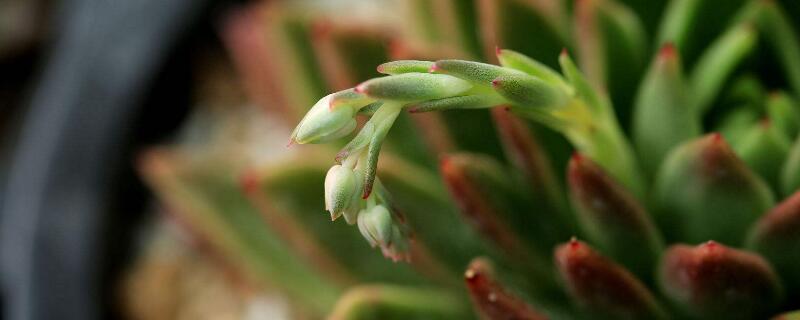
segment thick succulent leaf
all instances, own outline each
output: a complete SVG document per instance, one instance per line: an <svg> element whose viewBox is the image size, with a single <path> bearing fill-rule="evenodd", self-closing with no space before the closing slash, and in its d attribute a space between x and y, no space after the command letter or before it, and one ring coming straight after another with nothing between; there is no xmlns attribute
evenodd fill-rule
<svg viewBox="0 0 800 320"><path fill-rule="evenodd" d="M791 147L791 142L781 130L770 120L762 120L751 127L733 147L737 154L752 170L763 178L776 190L778 189L781 169Z"/></svg>
<svg viewBox="0 0 800 320"><path fill-rule="evenodd" d="M663 258L659 273L660 282L664 292L670 299L691 316L704 319L750 319L763 318L773 312L782 299L782 289L778 278L769 264L762 258L755 254L726 247L713 241L693 247L686 245L675 245L669 248Z"/></svg>
<svg viewBox="0 0 800 320"><path fill-rule="evenodd" d="M789 140L790 139L797 136L798 132L800 129L800 105L786 93L782 92L776 92L769 95L766 105L768 115L771 122L785 139Z"/></svg>
<svg viewBox="0 0 800 320"><path fill-rule="evenodd" d="M748 248L761 254L775 267L788 291L789 295L795 299L800 295L800 192L796 192L761 218L751 231L747 243Z"/></svg>
<svg viewBox="0 0 800 320"><path fill-rule="evenodd" d="M659 51L641 85L635 101L634 109L632 133L634 143L643 168L647 175L652 176L655 172L668 152L677 145L700 134L701 130L699 117L690 107L690 95L684 78L680 59L674 46L666 43Z"/></svg>
<svg viewBox="0 0 800 320"><path fill-rule="evenodd" d="M751 128L758 124L760 115L755 109L747 105L738 105L738 107L725 115L716 127L715 131L720 133L731 145L738 145Z"/></svg>
<svg viewBox="0 0 800 320"><path fill-rule="evenodd" d="M547 152L539 144L537 140L524 121L507 110L496 108L491 111L499 137L507 158L517 172L521 173L524 185L529 188L532 199L541 212L548 212L552 213L551 219L557 220L562 225L569 229L573 229L574 224L572 215L567 210L562 188L557 179Z"/></svg>
<svg viewBox="0 0 800 320"><path fill-rule="evenodd" d="M496 55L500 64L505 67L512 68L526 73L539 78L553 85L556 85L560 87L564 90L570 90L571 88L567 84L564 78L558 72L536 60L515 51L507 49L501 49L497 48Z"/></svg>
<svg viewBox="0 0 800 320"><path fill-rule="evenodd" d="M668 241L683 241L694 243L714 239L729 245L741 245L746 229L774 204L774 196L764 180L753 173L728 145L719 134L714 133L688 142L676 148L670 153L660 169L655 181L654 200L657 210L656 220Z"/></svg>
<svg viewBox="0 0 800 320"><path fill-rule="evenodd" d="M614 1L602 0L586 0L575 2L575 21L576 43L580 65L590 82L596 87L606 89L614 103L616 114L622 124L630 124L631 108L634 90L640 78L646 62L646 47L644 27L638 17L628 8L622 4Z"/></svg>
<svg viewBox="0 0 800 320"><path fill-rule="evenodd" d="M439 74L417 73L402 73L404 74L393 75L371 79L356 86L355 91L376 99L380 99L402 101L418 101L434 99L456 95L464 92L473 87L467 82L455 77Z"/></svg>
<svg viewBox="0 0 800 320"><path fill-rule="evenodd" d="M689 81L693 98L692 105L694 111L702 115L709 109L725 83L732 73L753 50L756 46L758 35L754 27L748 24L733 26L712 43L703 53L692 70Z"/></svg>
<svg viewBox="0 0 800 320"><path fill-rule="evenodd" d="M663 248L663 241L649 215L635 197L610 177L598 166L586 157L576 154L570 161L568 176L569 185L573 203L578 214L578 221L587 238L605 255L617 261L642 279L650 281L655 264Z"/></svg>
<svg viewBox="0 0 800 320"><path fill-rule="evenodd" d="M698 57L709 44L730 24L730 20L747 0L705 0L701 1L691 0L671 0L665 9L660 24L655 45L660 46L668 42L673 43L680 52L687 66L694 65Z"/></svg>
<svg viewBox="0 0 800 320"><path fill-rule="evenodd" d="M795 95L800 94L800 43L797 42L798 35L792 26L786 13L780 5L773 1L751 1L749 5L741 11L739 18L743 21L755 24L766 39L782 65L782 71L786 73L786 77Z"/></svg>
<svg viewBox="0 0 800 320"><path fill-rule="evenodd" d="M381 64L377 67L377 71L384 74L393 75L405 73L413 73L411 72L421 73L428 72L434 63L430 61L414 60L398 60Z"/></svg>
<svg viewBox="0 0 800 320"><path fill-rule="evenodd" d="M492 159L484 156L468 154L454 154L442 159L440 168L446 185L468 222L480 233L508 256L513 262L532 269L533 276L546 278L549 267L544 261L548 250L560 239L564 239L566 231L563 225L557 225L559 221L551 218L552 212L544 212L537 209L520 189L508 172Z"/></svg>
<svg viewBox="0 0 800 320"><path fill-rule="evenodd" d="M482 258L476 258L471 262L466 271L464 276L466 285L476 312L481 315L483 319L508 319L531 320L544 320L549 318L535 309L521 298L514 294L508 289L495 279L492 268L488 261Z"/></svg>
<svg viewBox="0 0 800 320"><path fill-rule="evenodd" d="M563 107L569 100L567 93L560 88L552 85L536 77L524 74L509 74L505 75L500 75L491 81L493 89L514 105L524 109L529 109L546 108L553 109Z"/></svg>
<svg viewBox="0 0 800 320"><path fill-rule="evenodd" d="M379 285L365 285L352 288L345 293L337 303L332 312L328 315L327 319L334 320L409 319L473 319L468 306L462 299L450 292L435 289L400 286L383 284Z"/></svg>
<svg viewBox="0 0 800 320"><path fill-rule="evenodd" d="M666 319L667 315L648 288L632 274L619 265L597 253L585 243L573 239L569 242L558 246L555 250L555 260L557 268L570 294L577 303L588 310L593 318L610 319Z"/></svg>
<svg viewBox="0 0 800 320"><path fill-rule="evenodd" d="M429 70L432 72L450 75L479 84L488 86L495 79L501 76L525 74L521 72L513 69L499 67L496 65L464 60L440 60L435 62L434 66Z"/></svg>
<svg viewBox="0 0 800 320"><path fill-rule="evenodd" d="M800 135L793 144L786 160L782 168L780 180L781 189L785 195L791 194L800 188Z"/></svg>

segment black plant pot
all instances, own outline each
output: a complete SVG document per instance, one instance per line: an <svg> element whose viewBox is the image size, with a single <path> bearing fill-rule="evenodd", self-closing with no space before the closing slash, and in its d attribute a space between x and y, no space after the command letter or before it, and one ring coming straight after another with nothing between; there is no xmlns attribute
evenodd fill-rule
<svg viewBox="0 0 800 320"><path fill-rule="evenodd" d="M0 282L2 286L3 312L4 319L89 319L113 317L114 279L129 255L133 235L149 197L132 170L133 158L138 148L167 135L177 126L190 105L191 57L199 34L206 36L213 34L210 22L220 7L209 5L211 1L185 0L166 1L156 0L111 1L73 0L61 2L55 13L55 42L50 46L45 66L16 132L16 141L8 158L0 210Z"/></svg>

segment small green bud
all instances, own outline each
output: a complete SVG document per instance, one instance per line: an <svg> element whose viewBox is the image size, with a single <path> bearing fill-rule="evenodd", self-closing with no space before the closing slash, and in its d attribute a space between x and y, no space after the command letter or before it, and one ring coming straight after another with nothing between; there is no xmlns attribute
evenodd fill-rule
<svg viewBox="0 0 800 320"><path fill-rule="evenodd" d="M385 247L392 243L393 223L391 214L385 206L381 205L376 205L376 206L361 211L358 215L357 221L359 230L364 238L369 242L371 246L378 246Z"/></svg>
<svg viewBox="0 0 800 320"><path fill-rule="evenodd" d="M355 108L342 107L331 109L331 100L335 93L326 96L319 100L311 109L301 121L295 129L292 135L291 140L300 144L304 144L323 143L340 138L352 132L356 127L355 112Z"/></svg>
<svg viewBox="0 0 800 320"><path fill-rule="evenodd" d="M339 165L334 165L327 173L324 185L325 193L325 209L330 212L332 220L335 220L347 211L351 211L353 207L357 207L361 192L359 186L359 180L355 172L349 168Z"/></svg>
<svg viewBox="0 0 800 320"><path fill-rule="evenodd" d="M358 85L355 89L356 92L366 95L372 98L399 101L421 101L442 98L457 95L466 91L473 86L468 82L452 76L439 74L417 73L405 73L403 74L386 76L368 80Z"/></svg>

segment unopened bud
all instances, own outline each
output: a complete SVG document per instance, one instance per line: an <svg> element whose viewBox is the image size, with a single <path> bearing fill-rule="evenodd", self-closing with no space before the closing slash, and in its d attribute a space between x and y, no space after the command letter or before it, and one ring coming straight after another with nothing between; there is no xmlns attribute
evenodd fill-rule
<svg viewBox="0 0 800 320"><path fill-rule="evenodd" d="M331 101L334 94L330 94L321 99L315 104L298 125L292 135L292 140L300 144L319 143L323 143L340 138L352 132L356 127L355 112L355 108L341 107L330 109Z"/></svg>
<svg viewBox="0 0 800 320"><path fill-rule="evenodd" d="M381 205L378 205L371 208L363 210L359 213L357 221L359 230L365 239L373 246L379 246L384 247L388 245L392 242L393 224L391 214L385 206Z"/></svg>
<svg viewBox="0 0 800 320"><path fill-rule="evenodd" d="M359 182L355 172L349 168L339 165L334 165L327 173L324 186L325 188L325 209L330 212L332 220L335 220L352 207L357 207L357 203L360 197Z"/></svg>

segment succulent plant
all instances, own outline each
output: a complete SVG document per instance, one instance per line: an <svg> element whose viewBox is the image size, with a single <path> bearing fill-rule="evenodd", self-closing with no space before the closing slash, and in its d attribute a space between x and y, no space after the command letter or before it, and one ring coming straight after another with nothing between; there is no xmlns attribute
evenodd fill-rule
<svg viewBox="0 0 800 320"><path fill-rule="evenodd" d="M477 316L488 319L761 319L800 308L800 104L800 41L789 13L797 5L768 1L639 1L583 0L417 1L403 2L409 12L400 36L383 30L385 21L337 25L340 18L295 15L286 7L273 4L238 12L225 32L236 63L250 85L271 90L269 94L250 89L251 100L273 106L266 112L271 118L297 124L288 144L333 144L269 153L269 162L257 157L264 141L278 141L285 132L264 124L251 114L198 116L193 131L205 133L185 141L213 141L207 147L185 142L178 149L153 151L142 159L143 172L168 205L183 208L182 220L244 274L293 297L307 317L329 314L330 319L463 319ZM250 32L262 29L256 13L269 15L272 48L256 41ZM265 68L253 51L277 50L291 61ZM265 70L287 75L288 80L272 82L257 73ZM314 106L299 120L301 103ZM393 41L389 51L379 49L388 38ZM385 261L368 248L379 247ZM384 9L370 14L386 17ZM797 312L776 317L792 319Z"/></svg>

